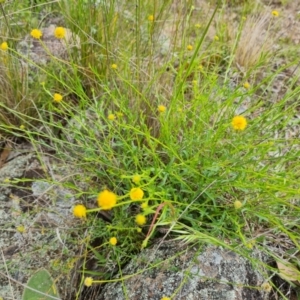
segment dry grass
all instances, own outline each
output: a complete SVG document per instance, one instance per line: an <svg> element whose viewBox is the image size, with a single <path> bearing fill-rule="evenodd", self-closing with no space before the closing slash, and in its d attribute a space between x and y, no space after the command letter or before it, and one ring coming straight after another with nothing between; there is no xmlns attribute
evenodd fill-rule
<svg viewBox="0 0 300 300"><path fill-rule="evenodd" d="M236 46L234 62L238 67L242 68L246 71L258 65L262 58L264 58L264 64L268 61L271 56L272 51L275 43L276 38L269 29L270 27L272 17L270 13L260 13L262 14L252 16L246 19L243 28L241 32L240 38ZM233 34L230 38L234 41L237 35L237 29L232 30Z"/></svg>

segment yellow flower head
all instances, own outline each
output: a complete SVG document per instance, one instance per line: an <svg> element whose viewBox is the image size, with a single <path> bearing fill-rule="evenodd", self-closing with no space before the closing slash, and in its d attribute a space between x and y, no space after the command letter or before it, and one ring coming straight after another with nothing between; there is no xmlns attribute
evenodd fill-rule
<svg viewBox="0 0 300 300"><path fill-rule="evenodd" d="M18 232L23 233L25 232L25 229L24 225L20 225L16 228Z"/></svg>
<svg viewBox="0 0 300 300"><path fill-rule="evenodd" d="M97 199L98 205L98 206L104 210L109 210L113 208L116 204L117 200L117 195L114 193L107 190L103 190L105 191L100 192Z"/></svg>
<svg viewBox="0 0 300 300"><path fill-rule="evenodd" d="M111 113L111 114L108 115L108 119L112 121L115 120L116 116L115 118L115 115Z"/></svg>
<svg viewBox="0 0 300 300"><path fill-rule="evenodd" d="M42 36L43 35L41 30L37 29L33 29L30 34L31 34L32 37L36 39L40 39Z"/></svg>
<svg viewBox="0 0 300 300"><path fill-rule="evenodd" d="M250 86L249 82L245 82L243 85L243 86L245 89L249 89L250 87Z"/></svg>
<svg viewBox="0 0 300 300"><path fill-rule="evenodd" d="M165 112L166 110L166 106L162 105L159 105L158 107L158 111L161 113Z"/></svg>
<svg viewBox="0 0 300 300"><path fill-rule="evenodd" d="M65 28L61 27L56 27L54 31L54 36L58 39L63 39L65 37L66 33L66 32Z"/></svg>
<svg viewBox="0 0 300 300"><path fill-rule="evenodd" d="M19 129L20 128L22 130L26 129L25 128L25 126L24 125L20 125Z"/></svg>
<svg viewBox="0 0 300 300"><path fill-rule="evenodd" d="M148 21L153 22L154 20L154 15L149 15L148 17Z"/></svg>
<svg viewBox="0 0 300 300"><path fill-rule="evenodd" d="M91 277L86 277L84 281L84 285L88 287L90 287L93 283L93 278Z"/></svg>
<svg viewBox="0 0 300 300"><path fill-rule="evenodd" d="M242 203L240 201L236 200L234 203L234 208L238 210L239 209L242 207Z"/></svg>
<svg viewBox="0 0 300 300"><path fill-rule="evenodd" d="M272 14L274 17L278 17L279 16L279 12L275 10L274 11L273 9Z"/></svg>
<svg viewBox="0 0 300 300"><path fill-rule="evenodd" d="M214 36L214 40L217 41L219 41L219 37L218 36Z"/></svg>
<svg viewBox="0 0 300 300"><path fill-rule="evenodd" d="M116 65L115 63L111 65L112 70L113 69L117 69L118 68L117 63Z"/></svg>
<svg viewBox="0 0 300 300"><path fill-rule="evenodd" d="M241 130L241 131L245 129L247 125L247 121L245 117L243 116L235 116L232 120L232 125L235 130Z"/></svg>
<svg viewBox="0 0 300 300"><path fill-rule="evenodd" d="M135 219L135 221L137 224L137 225L141 226L145 224L146 222L146 217L144 215L140 214L138 214Z"/></svg>
<svg viewBox="0 0 300 300"><path fill-rule="evenodd" d="M132 181L136 184L138 184L141 180L141 176L137 174L132 177Z"/></svg>
<svg viewBox="0 0 300 300"><path fill-rule="evenodd" d="M143 190L140 188L132 188L130 192L130 196L131 200L141 200L143 198L144 194Z"/></svg>
<svg viewBox="0 0 300 300"><path fill-rule="evenodd" d="M73 209L73 213L75 217L82 218L86 218L86 207L84 205L78 204L80 205L76 205Z"/></svg>
<svg viewBox="0 0 300 300"><path fill-rule="evenodd" d="M200 23L196 23L195 26L195 28L199 28L197 29L201 28L201 24Z"/></svg>
<svg viewBox="0 0 300 300"><path fill-rule="evenodd" d="M169 297L162 297L161 300L171 300L171 298Z"/></svg>
<svg viewBox="0 0 300 300"><path fill-rule="evenodd" d="M192 45L188 45L187 48L188 52L189 51L193 50L193 46Z"/></svg>
<svg viewBox="0 0 300 300"><path fill-rule="evenodd" d="M56 92L53 96L53 100L58 103L62 101L63 98L61 94L57 93Z"/></svg>
<svg viewBox="0 0 300 300"><path fill-rule="evenodd" d="M1 42L0 48L1 50L6 51L8 50L8 46L7 42L3 42L2 44Z"/></svg>
<svg viewBox="0 0 300 300"><path fill-rule="evenodd" d="M115 237L111 237L109 241L109 243L113 246L115 246L117 243L117 238Z"/></svg>

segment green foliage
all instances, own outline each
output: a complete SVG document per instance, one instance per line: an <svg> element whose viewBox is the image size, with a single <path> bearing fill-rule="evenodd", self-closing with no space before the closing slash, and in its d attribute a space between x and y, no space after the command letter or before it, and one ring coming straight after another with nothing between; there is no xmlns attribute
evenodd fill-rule
<svg viewBox="0 0 300 300"><path fill-rule="evenodd" d="M59 295L54 281L49 273L46 269L43 269L36 271L28 281L25 289L23 295L22 300L42 300L59 299Z"/></svg>

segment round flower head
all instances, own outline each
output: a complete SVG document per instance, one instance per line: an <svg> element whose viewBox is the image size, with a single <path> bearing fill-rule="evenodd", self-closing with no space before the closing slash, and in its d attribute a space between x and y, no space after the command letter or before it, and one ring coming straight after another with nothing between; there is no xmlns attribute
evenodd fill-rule
<svg viewBox="0 0 300 300"><path fill-rule="evenodd" d="M54 31L54 36L58 39L63 39L65 37L66 33L66 32L65 28L61 27L56 27Z"/></svg>
<svg viewBox="0 0 300 300"><path fill-rule="evenodd" d="M56 92L53 96L53 100L58 103L61 102L63 98L62 95L61 95L57 93Z"/></svg>
<svg viewBox="0 0 300 300"><path fill-rule="evenodd" d="M279 16L279 12L275 10L274 11L273 9L272 14L274 17L278 17Z"/></svg>
<svg viewBox="0 0 300 300"><path fill-rule="evenodd" d="M93 283L93 278L91 277L86 277L84 281L84 285L88 287L90 287Z"/></svg>
<svg viewBox="0 0 300 300"><path fill-rule="evenodd" d="M141 200L143 198L144 194L143 190L140 188L132 188L130 192L130 196L131 200Z"/></svg>
<svg viewBox="0 0 300 300"><path fill-rule="evenodd" d="M32 37L36 39L40 39L42 36L42 31L38 29L33 29L30 34L31 34Z"/></svg>
<svg viewBox="0 0 300 300"><path fill-rule="evenodd" d="M249 89L250 87L250 86L249 82L245 82L243 85L243 86L245 89Z"/></svg>
<svg viewBox="0 0 300 300"><path fill-rule="evenodd" d="M189 51L193 50L193 46L192 45L188 45L187 48L188 52Z"/></svg>
<svg viewBox="0 0 300 300"><path fill-rule="evenodd" d="M116 204L117 200L117 195L114 193L107 190L103 190L105 191L100 192L97 199L98 205L98 206L104 210L109 210L113 208Z"/></svg>
<svg viewBox="0 0 300 300"><path fill-rule="evenodd" d="M117 243L117 238L115 237L111 237L109 241L109 243L113 246L115 246Z"/></svg>
<svg viewBox="0 0 300 300"><path fill-rule="evenodd" d="M8 46L7 42L3 42L2 44L1 42L0 48L1 50L6 51L8 50Z"/></svg>
<svg viewBox="0 0 300 300"><path fill-rule="evenodd" d="M159 105L158 107L158 111L161 113L165 112L166 110L166 106L162 105Z"/></svg>
<svg viewBox="0 0 300 300"><path fill-rule="evenodd" d="M262 289L267 292L271 292L272 288L272 287L268 282L264 282L261 286Z"/></svg>
<svg viewBox="0 0 300 300"><path fill-rule="evenodd" d="M219 41L219 37L218 36L214 36L214 40L217 41Z"/></svg>
<svg viewBox="0 0 300 300"><path fill-rule="evenodd" d="M86 218L86 207L84 205L78 204L80 205L76 205L73 209L73 213L75 217L82 218Z"/></svg>
<svg viewBox="0 0 300 300"><path fill-rule="evenodd" d="M153 15L149 15L148 17L148 21L153 22L154 20L154 16Z"/></svg>
<svg viewBox="0 0 300 300"><path fill-rule="evenodd" d="M243 116L235 116L232 120L232 125L235 130L241 130L241 131L245 129L247 125L247 121L245 117Z"/></svg>
<svg viewBox="0 0 300 300"><path fill-rule="evenodd" d="M138 214L135 219L135 221L137 224L137 225L141 226L145 224L146 222L146 217L144 215L140 214Z"/></svg>
<svg viewBox="0 0 300 300"><path fill-rule="evenodd" d="M112 63L111 68L116 70L118 68L117 64L113 64Z"/></svg>
<svg viewBox="0 0 300 300"><path fill-rule="evenodd" d="M242 207L242 203L240 201L236 200L234 203L235 210L236 208L237 210L241 208Z"/></svg>
<svg viewBox="0 0 300 300"><path fill-rule="evenodd" d="M107 118L112 121L116 119L114 118L116 118L114 114L110 113L112 114L109 114Z"/></svg>

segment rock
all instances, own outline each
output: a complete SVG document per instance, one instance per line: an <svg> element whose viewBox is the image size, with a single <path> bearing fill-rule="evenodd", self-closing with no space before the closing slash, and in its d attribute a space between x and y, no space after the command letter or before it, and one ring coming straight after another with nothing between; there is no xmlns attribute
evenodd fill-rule
<svg viewBox="0 0 300 300"><path fill-rule="evenodd" d="M65 38L61 39L57 39L54 35L54 32L56 27L55 25L51 25L47 27L42 29L43 34L41 40L35 39L29 35L19 42L17 49L25 63L33 64L33 68L37 64L42 65L46 65L54 57L61 59L67 59L69 51L74 47L78 49L80 48L80 38L76 35L71 32L69 28L65 28L66 34Z"/></svg>
<svg viewBox="0 0 300 300"><path fill-rule="evenodd" d="M250 300L261 300L268 299L268 293L260 287L264 282L264 278L258 271L253 269L250 261L240 256L234 252L214 246L205 246L200 249L193 248L189 249L185 246L175 242L166 241L157 249L154 247L147 249L142 252L127 265L122 271L124 281L106 284L96 300L105 300L109 299L120 300L126 299L135 300L159 300L164 296L179 300L241 300L245 299Z"/></svg>

